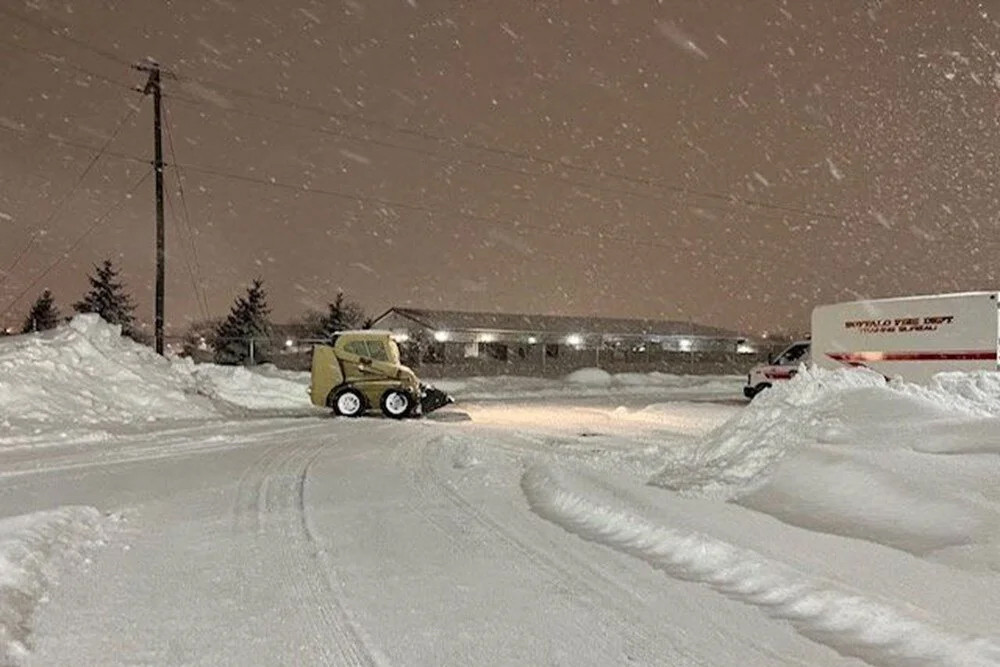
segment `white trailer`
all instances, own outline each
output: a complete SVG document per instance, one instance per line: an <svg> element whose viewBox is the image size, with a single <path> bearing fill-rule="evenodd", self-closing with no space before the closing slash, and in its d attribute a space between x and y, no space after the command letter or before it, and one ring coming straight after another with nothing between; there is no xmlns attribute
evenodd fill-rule
<svg viewBox="0 0 1000 667"><path fill-rule="evenodd" d="M1000 292L972 292L860 301L816 307L812 313L811 360L818 367L832 369L848 366L869 368L889 378L899 378L914 382L925 382L938 373L949 371L997 371L1000 336Z"/></svg>

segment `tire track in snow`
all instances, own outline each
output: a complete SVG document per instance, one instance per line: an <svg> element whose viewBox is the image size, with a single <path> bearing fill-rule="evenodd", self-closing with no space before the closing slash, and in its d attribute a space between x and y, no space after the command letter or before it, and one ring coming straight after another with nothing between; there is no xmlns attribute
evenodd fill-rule
<svg viewBox="0 0 1000 667"><path fill-rule="evenodd" d="M600 543L633 556L677 579L704 584L732 599L763 609L769 616L788 621L801 635L827 646L845 656L859 658L871 664L888 667L926 667L931 664L946 667L1000 666L1000 639L954 632L932 619L914 617L892 603L870 598L832 582L811 577L748 549L743 549L706 535L659 526L596 501L572 489L558 472L540 466L529 469L522 478L522 488L533 511L585 540Z"/></svg>
<svg viewBox="0 0 1000 667"><path fill-rule="evenodd" d="M462 441L452 436L441 436L416 447L406 443L411 455L404 457L409 465L421 469L423 479L431 479L435 486L452 497L452 501L463 513L477 517L480 526L522 551L537 554L533 561L553 580L560 580L576 589L589 591L595 601L618 616L622 635L635 637L628 644L641 664L664 664L664 654L671 655L671 667L681 664L717 664L694 653L672 635L659 632L654 635L643 622L645 618L636 610L647 605L647 598L636 589L634 582L626 582L603 570L574 549L554 544L544 532L527 525L519 532L493 519L466 499L444 475L433 467L433 457L427 449L428 445L457 444ZM550 454L551 438L523 433L511 433L490 441L490 448L502 450L521 461L527 453L534 460L538 454ZM744 638L747 642L746 649L759 655L759 659L770 660L768 664L811 665L808 661L773 650L770 646L753 638ZM703 622L721 637L730 634L729 626L709 615L703 615ZM686 659L685 663L677 663L678 658ZM548 548L539 546L548 543Z"/></svg>
<svg viewBox="0 0 1000 667"><path fill-rule="evenodd" d="M328 557L321 548L309 516L306 494L310 467L315 460L325 453L337 452L336 459L347 459L356 454L339 452L329 438L321 438L320 442L286 442L269 447L244 474L239 483L234 509L234 530L249 531L259 543L272 549L277 545L282 562L274 563L271 571L279 577L284 588L293 592L297 613L308 632L316 656L322 664L374 667L388 662L365 639L359 627L355 624L342 600L343 592L336 579ZM262 549L258 553L266 554L268 550Z"/></svg>
<svg viewBox="0 0 1000 667"><path fill-rule="evenodd" d="M544 578L574 592L597 608L614 612L616 625L603 636L615 635L627 638L627 644L631 650L628 659L643 664L661 664L663 655L662 636L654 637L647 632L634 608L622 599L622 594L632 597L633 593L622 588L566 550L555 556L538 547L535 541L530 541L488 515L460 494L448 480L435 469L433 451L429 445L439 444L450 439L446 436L432 441L410 442L403 445L410 455L404 457L411 464L416 488L425 500L433 502L432 490L436 490L447 503L472 522L486 538L498 540L517 553ZM471 534L453 519L435 525L454 543L468 542ZM674 658L683 656L689 665L700 664L699 660L677 645L672 645L669 652ZM611 663L620 661L621 657L605 639L602 645ZM575 623L583 635L587 633L581 618ZM613 592L594 584L595 579L604 582ZM431 523L436 521L426 512L420 511ZM461 527L457 534L449 525Z"/></svg>

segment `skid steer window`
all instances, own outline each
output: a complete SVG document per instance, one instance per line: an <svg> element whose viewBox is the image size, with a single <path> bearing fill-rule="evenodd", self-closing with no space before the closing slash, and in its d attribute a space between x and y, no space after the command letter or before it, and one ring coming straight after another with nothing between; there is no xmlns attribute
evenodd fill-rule
<svg viewBox="0 0 1000 667"><path fill-rule="evenodd" d="M379 361L389 361L389 356L383 344L377 341L367 341L368 354L371 359Z"/></svg>
<svg viewBox="0 0 1000 667"><path fill-rule="evenodd" d="M344 349L349 353L361 357L366 357L370 355L364 341L353 341L347 344L346 344Z"/></svg>

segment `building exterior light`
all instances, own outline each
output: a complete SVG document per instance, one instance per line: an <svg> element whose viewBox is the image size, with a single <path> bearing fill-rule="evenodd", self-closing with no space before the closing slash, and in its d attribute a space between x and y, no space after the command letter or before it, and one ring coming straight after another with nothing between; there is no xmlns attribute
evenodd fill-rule
<svg viewBox="0 0 1000 667"><path fill-rule="evenodd" d="M495 342L497 340L497 336L494 334L488 333L484 333L477 336L477 341L485 343Z"/></svg>
<svg viewBox="0 0 1000 667"><path fill-rule="evenodd" d="M287 338L285 342L285 346L286 348L290 348L294 346L294 340L290 338Z"/></svg>
<svg viewBox="0 0 1000 667"><path fill-rule="evenodd" d="M527 340L529 344L536 344L538 341L537 337L533 336L529 336Z"/></svg>
<svg viewBox="0 0 1000 667"><path fill-rule="evenodd" d="M680 339L678 342L678 346L680 350L684 352L688 352L692 350L692 341L689 339Z"/></svg>
<svg viewBox="0 0 1000 667"><path fill-rule="evenodd" d="M393 339L400 343L404 343L410 339L409 334L404 332L393 334Z"/></svg>
<svg viewBox="0 0 1000 667"><path fill-rule="evenodd" d="M566 344L576 347L580 347L583 343L583 339L581 335L577 334L572 334L566 337Z"/></svg>
<svg viewBox="0 0 1000 667"><path fill-rule="evenodd" d="M436 331L433 335L435 341L440 342L445 342L449 340L451 335L448 331Z"/></svg>
<svg viewBox="0 0 1000 667"><path fill-rule="evenodd" d="M752 354L756 352L755 348L752 345L745 341L740 341L737 345L737 354Z"/></svg>

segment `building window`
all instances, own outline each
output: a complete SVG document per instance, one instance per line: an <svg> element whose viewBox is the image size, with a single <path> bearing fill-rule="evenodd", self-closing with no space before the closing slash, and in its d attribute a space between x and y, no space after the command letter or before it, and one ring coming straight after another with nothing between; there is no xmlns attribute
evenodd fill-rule
<svg viewBox="0 0 1000 667"><path fill-rule="evenodd" d="M445 343L432 343L427 348L424 355L424 363L443 363L445 358Z"/></svg>
<svg viewBox="0 0 1000 667"><path fill-rule="evenodd" d="M476 342L471 342L464 345L464 358L479 358L479 344Z"/></svg>
<svg viewBox="0 0 1000 667"><path fill-rule="evenodd" d="M559 354L559 344L545 344L545 356L548 358L558 358Z"/></svg>
<svg viewBox="0 0 1000 667"><path fill-rule="evenodd" d="M489 342L481 344L481 345L486 357L490 359L504 362L508 361L508 348L506 344L502 343Z"/></svg>

